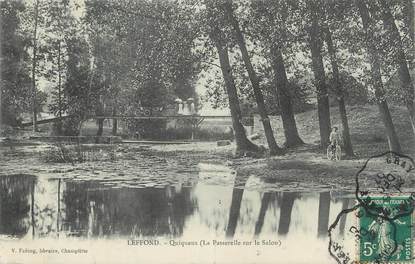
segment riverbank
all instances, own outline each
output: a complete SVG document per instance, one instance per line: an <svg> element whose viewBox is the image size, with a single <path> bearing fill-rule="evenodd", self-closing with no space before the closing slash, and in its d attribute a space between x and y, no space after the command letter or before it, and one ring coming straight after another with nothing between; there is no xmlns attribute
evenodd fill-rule
<svg viewBox="0 0 415 264"><path fill-rule="evenodd" d="M293 190L313 190L326 189L354 191L355 187L355 175L359 171L370 156L357 156L352 159L345 159L338 161L332 161L327 159L325 154L317 145L305 144L296 148L288 150L285 155L272 157L266 156L261 158L243 157L236 158L232 156L232 151L236 148L233 144L225 147L216 147L212 145L206 144L199 149L197 144L188 146L184 146L176 148L164 146L157 149L160 151L176 153L181 152L185 155L197 156L208 152L212 162L216 162L234 169L239 177L247 179L251 177L256 178L270 187L277 185L286 191ZM379 151L373 154L374 155L389 151L381 146L373 146ZM379 169L382 169L383 164L379 164ZM408 154L413 156L413 152Z"/></svg>
<svg viewBox="0 0 415 264"><path fill-rule="evenodd" d="M146 186L155 186L183 181L193 181L200 170L200 164L208 164L207 169L220 175L216 177L218 184L223 171L231 171L236 174L241 182L246 182L248 178L257 180L258 188L271 188L290 190L301 188L305 189L327 189L352 190L354 185L354 177L356 173L370 156L388 151L388 147L375 106L368 105L357 107L349 107L351 135L356 158L338 161L328 161L324 151L318 147L318 130L315 111L310 111L296 115L299 132L306 144L289 150L282 156L270 157L265 154L255 158L234 156L235 145L217 146L216 142L191 142L187 144L162 144L150 145L143 142L132 144L68 144L50 143L22 138L0 145L0 175L32 174L42 176L79 180L101 180L111 182L131 183L135 181ZM391 111L404 153L414 157L415 151L415 141L403 107L391 107ZM274 132L282 131L281 120L273 120ZM336 109L332 107L333 125L338 123ZM260 145L266 145L265 138L262 136L253 142ZM281 132L275 135L279 144L284 140Z"/></svg>
<svg viewBox="0 0 415 264"><path fill-rule="evenodd" d="M331 189L336 190L354 190L354 176L364 163L366 158L358 158L351 160L331 161L327 160L324 154L314 145L304 145L289 151L283 156L255 158L248 157L234 158L233 153L235 146L231 145L219 147L214 143L198 143L170 145L154 145L150 146L135 144L131 145L121 144L87 144L79 146L85 158L82 162L66 162L51 159L49 155L58 155L61 151L71 152L71 146L65 146L66 150L60 149L58 145L48 144L42 142L22 141L11 148L1 148L0 175L7 175L26 174L50 178L59 178L80 181L100 181L109 186L123 186L154 187L179 183L191 185L200 180L198 175L203 165L203 170L208 171L211 179L206 179L215 184L222 184L226 180L230 180L225 184L267 190L305 190L314 191ZM236 180L228 179L230 174L236 174Z"/></svg>

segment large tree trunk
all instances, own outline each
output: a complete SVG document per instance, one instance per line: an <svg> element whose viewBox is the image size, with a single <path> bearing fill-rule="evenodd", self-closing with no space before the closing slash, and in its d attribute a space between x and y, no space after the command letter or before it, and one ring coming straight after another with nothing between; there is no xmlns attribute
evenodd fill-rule
<svg viewBox="0 0 415 264"><path fill-rule="evenodd" d="M408 110L413 131L415 135L415 123L414 92L414 88L409 69L402 41L398 29L396 25L395 20L391 12L387 2L384 0L379 0L381 7L382 19L384 23L385 28L391 36L392 41L392 45L395 49L396 58L399 64L399 69L398 71L400 80L401 88L405 95L405 103Z"/></svg>
<svg viewBox="0 0 415 264"><path fill-rule="evenodd" d="M385 126L387 137L389 147L390 151L401 152L401 148L399 140L397 135L395 129L391 115L389 109L387 102L385 100L378 102L378 106L381 117L383 122Z"/></svg>
<svg viewBox="0 0 415 264"><path fill-rule="evenodd" d="M378 106L385 128L389 146L390 151L400 152L401 148L390 113L385 97L383 85L381 77L380 63L378 54L375 47L377 43L374 43L372 24L366 4L363 0L356 0L355 2L360 14L362 21L366 37L366 44L371 66L371 74L373 85L375 90L375 94Z"/></svg>
<svg viewBox="0 0 415 264"><path fill-rule="evenodd" d="M96 135L97 137L101 137L103 134L104 119L103 118L99 118L97 121L98 129Z"/></svg>
<svg viewBox="0 0 415 264"><path fill-rule="evenodd" d="M59 119L58 123L58 127L57 127L59 135L61 135L63 131L62 130L62 89L61 85L62 81L61 70L61 42L59 39L58 46L58 66L57 64L58 70L58 115Z"/></svg>
<svg viewBox="0 0 415 264"><path fill-rule="evenodd" d="M2 116L3 118L2 107L4 106L2 98L3 84L4 86L3 81L0 81L0 133L2 132L3 124L2 126L3 122ZM4 46L0 44L0 69L4 69L4 63L2 57L2 46ZM0 26L0 36L3 36L4 38L3 31L3 26ZM0 80L3 80L2 74L2 70L0 70ZM3 19L0 15L0 23L3 23ZM0 212L0 227L1 225L1 210ZM0 211L1 209L1 204L0 205ZM1 203L1 200L0 202Z"/></svg>
<svg viewBox="0 0 415 264"><path fill-rule="evenodd" d="M329 137L331 128L330 119L329 100L326 82L325 77L325 73L322 54L321 55L322 42L320 28L318 21L317 12L317 6L311 3L310 6L312 20L311 25L309 32L310 41L310 45L312 64L312 68L314 75L315 79L315 83L317 95L317 102L319 123L320 135L320 143L322 148L325 149L329 144Z"/></svg>
<svg viewBox="0 0 415 264"><path fill-rule="evenodd" d="M236 39L239 47L241 51L242 57L252 85L258 109L264 129L265 134L270 151L270 155L281 155L285 152L277 145L270 122L266 109L262 92L260 86L259 81L250 59L245 42L244 37L240 29L239 24L237 20L233 14L232 5L232 0L228 0L225 4L227 14L230 20L234 30Z"/></svg>
<svg viewBox="0 0 415 264"><path fill-rule="evenodd" d="M340 115L342 124L342 133L344 142L344 146L345 150L347 156L352 157L354 156L350 135L347 115L343 93L342 86L340 78L339 67L337 61L336 51L332 40L332 36L329 28L326 25L325 30L325 38L329 54L332 67L333 76L335 85L334 90L336 94L338 102Z"/></svg>
<svg viewBox="0 0 415 264"><path fill-rule="evenodd" d="M38 18L39 6L39 2L40 1L36 0L34 8L34 23L33 44L33 49L32 66L32 70L31 74L32 80L31 84L32 84L31 90L32 94L32 107L33 131L36 132L37 130L37 109L36 105L37 99L36 76L37 58L37 38Z"/></svg>
<svg viewBox="0 0 415 264"><path fill-rule="evenodd" d="M287 76L282 53L280 49L276 47L272 47L270 51L272 66L274 73L274 78L276 85L274 93L276 93L280 107L281 115L286 142L283 144L287 147L292 147L300 145L304 143L300 137L297 129L292 102L292 98L289 89Z"/></svg>
<svg viewBox="0 0 415 264"><path fill-rule="evenodd" d="M62 117L62 95L61 82L62 84L61 75L61 42L59 39L58 46L58 63L57 68L58 66L58 109L58 115L61 120Z"/></svg>
<svg viewBox="0 0 415 264"><path fill-rule="evenodd" d="M221 31L217 28L209 35L214 42L218 53L221 69L225 83L225 87L228 97L229 105L232 118L232 122L235 135L235 139L237 147L237 152L239 155L243 154L247 152L255 151L259 151L259 147L254 144L247 138L246 133L241 121L242 119L238 96L232 73L227 47L222 40Z"/></svg>
<svg viewBox="0 0 415 264"><path fill-rule="evenodd" d="M99 139L100 136L101 138L103 134L104 120L106 119L102 118L98 118L97 121L97 125L98 127L96 135L96 143L98 143ZM104 107L102 102L100 101L99 101L95 112L96 116L103 116L104 114Z"/></svg>
<svg viewBox="0 0 415 264"><path fill-rule="evenodd" d="M343 97L339 97L338 100L339 111L341 119L342 125L342 132L345 152L348 157L355 157L351 141L350 133L346 109L345 102Z"/></svg>

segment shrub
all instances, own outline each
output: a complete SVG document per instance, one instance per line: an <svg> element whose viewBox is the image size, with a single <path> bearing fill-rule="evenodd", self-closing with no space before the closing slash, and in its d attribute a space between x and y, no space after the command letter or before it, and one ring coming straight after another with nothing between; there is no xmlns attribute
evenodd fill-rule
<svg viewBox="0 0 415 264"><path fill-rule="evenodd" d="M207 141L228 140L233 140L233 135L232 131L225 130L214 127L202 127L204 128L199 128L195 131L194 136L195 140ZM170 128L166 129L165 134L165 139L170 140L187 140L191 139L192 130L191 127L183 127L179 128Z"/></svg>
<svg viewBox="0 0 415 264"><path fill-rule="evenodd" d="M197 140L208 141L228 140L229 140L233 141L234 137L232 130L222 130L218 129L215 127L210 127L208 128L203 128L196 131L196 135L195 137Z"/></svg>
<svg viewBox="0 0 415 264"><path fill-rule="evenodd" d="M178 128L167 128L165 131L165 139L168 140L187 140L191 138L192 131L191 127L180 127Z"/></svg>
<svg viewBox="0 0 415 264"><path fill-rule="evenodd" d="M14 135L16 134L14 133L16 133L14 128L10 126L6 125L2 125L1 129L0 130L0 136L3 137L8 137Z"/></svg>
<svg viewBox="0 0 415 264"><path fill-rule="evenodd" d="M102 161L106 160L115 161L116 159L116 150L115 145L110 145L109 149L103 150L102 148L92 147L87 147L83 146L78 142L74 144L68 143L58 142L54 144L42 155L45 162L70 163L73 165L76 163L80 163L90 161Z"/></svg>
<svg viewBox="0 0 415 264"><path fill-rule="evenodd" d="M139 132L140 137L143 138L152 139L156 140L165 139L164 132L165 134L167 121L165 120L128 120L127 124L130 135L134 135Z"/></svg>
<svg viewBox="0 0 415 264"><path fill-rule="evenodd" d="M83 122L77 117L72 116L70 117L64 118L64 119L53 122L52 127L52 135L61 136L78 136L80 132L80 124Z"/></svg>

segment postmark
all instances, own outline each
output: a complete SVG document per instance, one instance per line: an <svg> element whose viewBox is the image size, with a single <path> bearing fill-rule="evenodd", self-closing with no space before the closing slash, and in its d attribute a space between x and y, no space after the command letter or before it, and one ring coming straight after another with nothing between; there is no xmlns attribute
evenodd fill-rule
<svg viewBox="0 0 415 264"><path fill-rule="evenodd" d="M413 231L415 197L414 170L415 165L413 159L409 156L389 151L369 158L355 175L356 188L355 195L356 204L350 208L341 211L329 228L329 254L340 264L362 263L413 263L414 258ZM345 224L347 218L352 223L345 228Z"/></svg>

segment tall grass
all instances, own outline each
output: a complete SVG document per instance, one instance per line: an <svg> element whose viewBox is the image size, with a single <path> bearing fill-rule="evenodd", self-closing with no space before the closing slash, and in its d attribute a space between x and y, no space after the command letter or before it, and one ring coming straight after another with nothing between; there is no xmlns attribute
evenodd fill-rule
<svg viewBox="0 0 415 264"><path fill-rule="evenodd" d="M42 153L43 161L51 163L71 163L73 166L76 163L81 163L89 161L116 161L116 148L114 144L110 144L105 146L85 146L79 143L79 141L75 143L62 142L58 142L51 145L49 149Z"/></svg>

